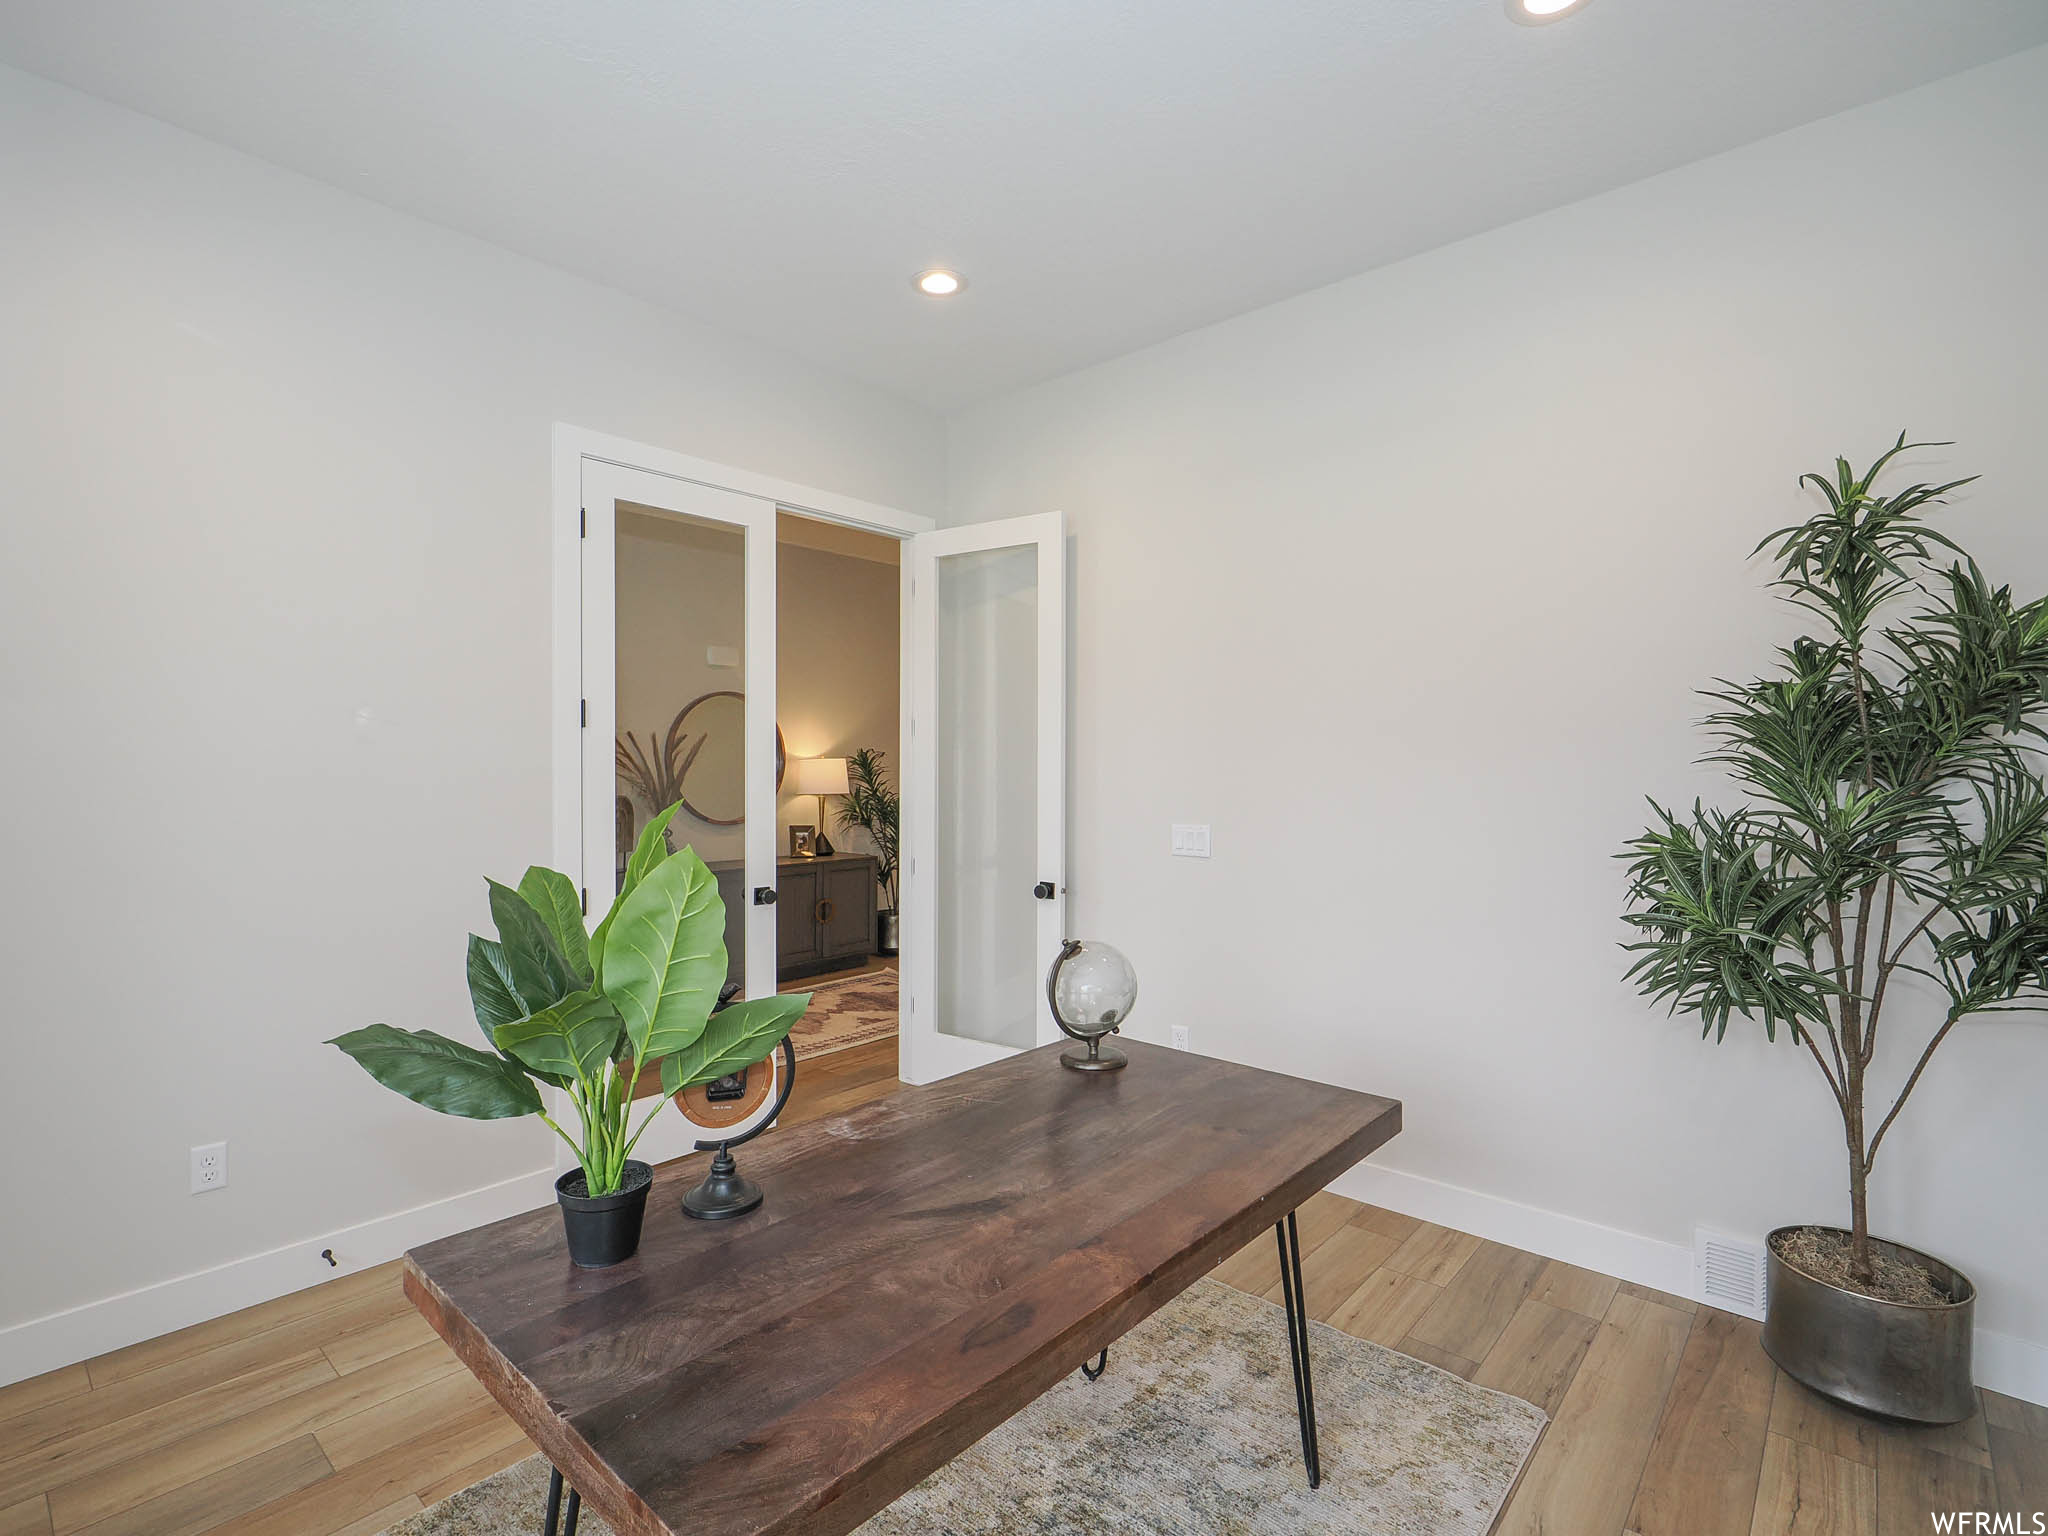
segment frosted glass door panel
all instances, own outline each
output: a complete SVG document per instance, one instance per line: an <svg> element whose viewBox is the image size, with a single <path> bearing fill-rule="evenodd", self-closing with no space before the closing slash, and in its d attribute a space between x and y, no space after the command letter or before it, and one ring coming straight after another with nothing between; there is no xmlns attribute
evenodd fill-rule
<svg viewBox="0 0 2048 1536"><path fill-rule="evenodd" d="M1013 1048L1033 1046L1040 1003L1034 887L1039 879L1039 806L1038 549L1027 545L938 557L936 561L935 835L936 1029L941 1033Z"/></svg>

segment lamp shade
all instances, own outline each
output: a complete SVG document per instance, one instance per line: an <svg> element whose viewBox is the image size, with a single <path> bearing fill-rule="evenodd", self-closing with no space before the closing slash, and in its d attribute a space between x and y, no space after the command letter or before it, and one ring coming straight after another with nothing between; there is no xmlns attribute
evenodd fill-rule
<svg viewBox="0 0 2048 1536"><path fill-rule="evenodd" d="M850 791L846 759L839 756L795 760L790 766L790 770L783 788L786 793L802 795L845 795Z"/></svg>

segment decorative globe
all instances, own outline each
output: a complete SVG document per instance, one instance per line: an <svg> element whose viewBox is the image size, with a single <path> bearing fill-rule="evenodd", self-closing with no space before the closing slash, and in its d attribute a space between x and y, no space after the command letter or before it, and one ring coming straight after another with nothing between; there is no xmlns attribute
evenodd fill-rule
<svg viewBox="0 0 2048 1536"><path fill-rule="evenodd" d="M1067 940L1047 977L1047 999L1056 1022L1067 1035L1086 1043L1086 1051L1071 1050L1062 1054L1062 1064L1084 1071L1112 1070L1125 1064L1128 1058L1121 1052L1101 1046L1102 1037L1120 1030L1136 1001L1137 983L1134 967L1118 949L1098 941Z"/></svg>

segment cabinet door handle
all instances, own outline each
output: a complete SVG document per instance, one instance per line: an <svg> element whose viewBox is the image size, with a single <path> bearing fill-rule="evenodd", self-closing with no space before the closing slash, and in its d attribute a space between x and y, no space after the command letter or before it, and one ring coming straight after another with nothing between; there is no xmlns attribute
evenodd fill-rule
<svg viewBox="0 0 2048 1536"><path fill-rule="evenodd" d="M815 910L815 917L818 922L827 922L831 920L834 910L834 902L830 899L822 899L817 902Z"/></svg>
<svg viewBox="0 0 2048 1536"><path fill-rule="evenodd" d="M777 903L777 890L771 886L754 887L753 894L753 903L758 906L771 906Z"/></svg>

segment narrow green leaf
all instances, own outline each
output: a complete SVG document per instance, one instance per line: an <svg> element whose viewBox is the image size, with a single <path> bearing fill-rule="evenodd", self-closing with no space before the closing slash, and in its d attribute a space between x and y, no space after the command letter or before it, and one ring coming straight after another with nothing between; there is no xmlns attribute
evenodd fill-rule
<svg viewBox="0 0 2048 1536"><path fill-rule="evenodd" d="M680 801L657 814L644 829L628 861L617 896L591 936L589 951L593 986L602 989L605 946L610 928L625 900L634 892L647 872L667 859L665 833L680 807Z"/></svg>
<svg viewBox="0 0 2048 1536"><path fill-rule="evenodd" d="M583 982L560 951L543 916L516 891L495 881L488 881L491 909L516 994L524 1005L522 1014L534 1013L552 1005L580 989Z"/></svg>
<svg viewBox="0 0 2048 1536"><path fill-rule="evenodd" d="M403 1031L382 1023L347 1033L328 1042L345 1052L381 1084L426 1107L442 1113L477 1119L515 1118L540 1111L540 1095L531 1080L512 1062L499 1055L465 1046L430 1031Z"/></svg>
<svg viewBox="0 0 2048 1536"><path fill-rule="evenodd" d="M499 1026L494 1033L495 1044L534 1071L566 1077L594 1077L610 1055L623 1026L616 1008L603 994L584 990L528 1017Z"/></svg>
<svg viewBox="0 0 2048 1536"><path fill-rule="evenodd" d="M565 874L542 866L533 866L527 870L518 887L518 894L542 917L560 952L580 980L586 983L592 978L580 895L576 887Z"/></svg>
<svg viewBox="0 0 2048 1536"><path fill-rule="evenodd" d="M670 857L665 840L666 831L680 808L680 802L663 809L644 828L627 863L621 895L628 895L653 870Z"/></svg>
<svg viewBox="0 0 2048 1536"><path fill-rule="evenodd" d="M474 1015L488 1042L497 1026L524 1016L527 1010L516 992L510 968L500 944L471 933L467 952L467 974Z"/></svg>
<svg viewBox="0 0 2048 1536"><path fill-rule="evenodd" d="M667 1095L753 1065L773 1051L807 1009L812 994L782 994L777 996L735 1002L711 1015L701 1036L693 1043L662 1059L663 1090Z"/></svg>

